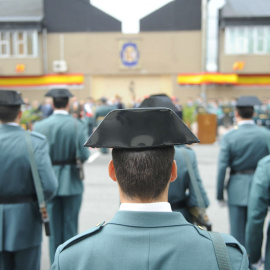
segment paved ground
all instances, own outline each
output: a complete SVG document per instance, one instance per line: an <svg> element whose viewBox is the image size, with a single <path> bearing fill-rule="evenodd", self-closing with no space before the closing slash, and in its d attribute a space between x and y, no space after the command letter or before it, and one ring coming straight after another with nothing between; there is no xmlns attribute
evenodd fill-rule
<svg viewBox="0 0 270 270"><path fill-rule="evenodd" d="M109 179L107 172L107 166L110 159L110 155L101 155L94 149L92 153L91 163L87 163L85 166L85 172L86 176L85 183L85 189L82 207L80 214L80 222L79 231L82 232L97 224L102 221L109 221L117 210L119 205L119 199L117 186L113 181ZM213 224L213 230L227 233L229 232L227 207L221 208L216 204L215 195L217 164L217 159L219 148L218 144L212 145L196 145L192 146L195 151L196 150L200 173L207 191L211 204L208 210L208 214ZM47 239L44 235L42 254L42 265L41 270L49 270L48 242Z"/></svg>

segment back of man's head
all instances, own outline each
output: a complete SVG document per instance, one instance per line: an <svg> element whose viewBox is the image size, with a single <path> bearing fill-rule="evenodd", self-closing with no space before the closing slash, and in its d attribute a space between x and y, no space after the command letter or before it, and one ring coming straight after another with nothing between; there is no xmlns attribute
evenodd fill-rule
<svg viewBox="0 0 270 270"><path fill-rule="evenodd" d="M172 166L174 158L174 146L168 146L166 147L160 147L145 149L122 149L114 148L112 152L113 162L118 183L123 193L130 198L138 198L142 201L149 201L157 199L164 191L169 182L172 171Z"/></svg>
<svg viewBox="0 0 270 270"><path fill-rule="evenodd" d="M68 104L69 100L69 98L67 97L56 97L58 98L53 98L53 103L55 108L58 109L66 108Z"/></svg>
<svg viewBox="0 0 270 270"><path fill-rule="evenodd" d="M237 106L236 108L240 117L243 119L251 119L253 117L254 111L254 107L252 106Z"/></svg>
<svg viewBox="0 0 270 270"><path fill-rule="evenodd" d="M21 107L21 105L17 105L15 106L0 106L0 121L3 123L14 122L18 115L20 111Z"/></svg>

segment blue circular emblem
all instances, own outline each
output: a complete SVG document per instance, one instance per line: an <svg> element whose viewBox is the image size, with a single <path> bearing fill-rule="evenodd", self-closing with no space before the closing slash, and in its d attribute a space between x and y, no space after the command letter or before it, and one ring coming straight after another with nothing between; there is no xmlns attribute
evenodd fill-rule
<svg viewBox="0 0 270 270"><path fill-rule="evenodd" d="M132 67L137 65L138 63L139 57L139 53L138 48L136 43L129 42L124 44L123 43L122 49L120 54L123 65L127 66L128 67Z"/></svg>

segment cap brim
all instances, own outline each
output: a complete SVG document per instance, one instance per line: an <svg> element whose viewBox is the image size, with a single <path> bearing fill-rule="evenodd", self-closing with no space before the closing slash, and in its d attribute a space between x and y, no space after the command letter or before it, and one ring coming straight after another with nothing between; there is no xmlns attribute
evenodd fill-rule
<svg viewBox="0 0 270 270"><path fill-rule="evenodd" d="M141 108L137 109L113 110L104 119L87 141L83 146L97 148L149 148L176 145L198 143L198 139L181 120L171 109L165 108Z"/></svg>

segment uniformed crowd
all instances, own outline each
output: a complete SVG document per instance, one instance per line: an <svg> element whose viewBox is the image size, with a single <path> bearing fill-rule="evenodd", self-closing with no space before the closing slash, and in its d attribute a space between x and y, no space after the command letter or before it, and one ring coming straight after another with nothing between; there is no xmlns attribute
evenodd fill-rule
<svg viewBox="0 0 270 270"><path fill-rule="evenodd" d="M40 268L42 220L49 238L52 269L221 269L247 269L257 267L262 260L263 225L270 201L270 131L257 125L253 119L255 110L262 107L261 102L255 96L243 96L235 101L232 118L238 124L223 136L220 143L220 151L218 163L217 198L221 206L226 204L224 190L227 188L231 235L211 232L211 225L206 212L209 202L198 168L195 152L186 144L199 143L198 139L181 120L181 115L185 120L185 108L181 111L176 99L171 99L165 95L151 95L131 109L125 109L119 96L117 103L108 105L105 98L100 100L99 106L95 106L91 97L82 106L67 88L58 88L47 91L46 96L52 98L53 103L44 104L42 120L33 120L32 132L26 131L20 126L23 112L27 106L18 92L10 90L0 90L0 269L8 270L17 269L35 270ZM109 177L118 184L121 205L114 218L106 224L101 224L78 236L78 217L82 200L83 186L83 164L90 156L89 147L100 148L102 153L108 153L112 148L112 159L108 167ZM266 244L265 269L270 269L270 245ZM227 169L230 168L229 181L225 182ZM197 106L197 111L203 110L203 106ZM84 122L80 118L82 110L84 115Z"/></svg>

